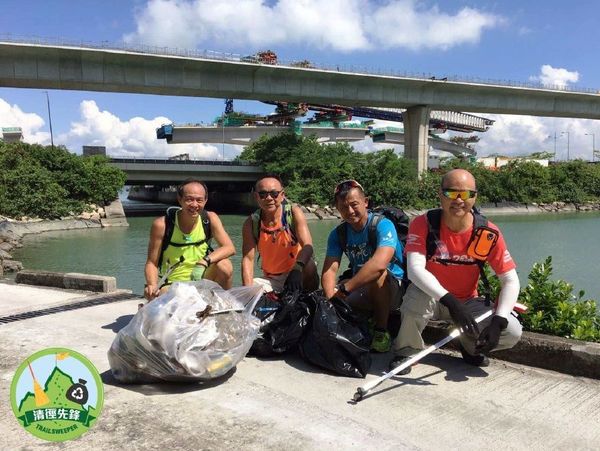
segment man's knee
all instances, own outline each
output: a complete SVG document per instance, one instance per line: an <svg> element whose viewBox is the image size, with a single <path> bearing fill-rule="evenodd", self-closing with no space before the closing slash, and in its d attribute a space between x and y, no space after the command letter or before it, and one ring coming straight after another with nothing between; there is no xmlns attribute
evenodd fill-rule
<svg viewBox="0 0 600 451"><path fill-rule="evenodd" d="M220 261L216 263L216 270L224 276L228 278L232 277L233 275L233 265L230 259L228 258L226 259L220 260Z"/></svg>
<svg viewBox="0 0 600 451"><path fill-rule="evenodd" d="M512 315L509 315L509 319L507 327L502 333L500 337L499 343L495 350L508 349L512 348L517 344L520 339L522 335L522 326L516 317Z"/></svg>
<svg viewBox="0 0 600 451"><path fill-rule="evenodd" d="M434 310L433 299L421 290L417 288L414 284L410 284L407 288L400 307L400 311L403 317L407 316L420 317L432 317Z"/></svg>
<svg viewBox="0 0 600 451"><path fill-rule="evenodd" d="M219 261L210 266L207 270L205 274L204 278L215 281L222 280L227 280L233 278L233 266L231 260L227 258Z"/></svg>

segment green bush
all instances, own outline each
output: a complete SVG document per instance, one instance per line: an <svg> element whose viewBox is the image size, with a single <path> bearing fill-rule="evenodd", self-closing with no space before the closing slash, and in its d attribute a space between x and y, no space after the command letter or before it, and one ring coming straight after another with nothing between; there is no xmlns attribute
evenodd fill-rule
<svg viewBox="0 0 600 451"><path fill-rule="evenodd" d="M528 307L527 313L521 314L524 329L529 331L587 341L600 342L600 317L597 311L597 303L593 300L582 300L585 294L582 290L577 295L573 295L573 286L562 280L552 280L552 257L550 256L543 262L534 264L528 278L528 285L520 290L519 301ZM500 291L500 285L499 280L486 265L485 270L490 282L492 298L496 299ZM484 291L484 287L480 278L478 290L481 295Z"/></svg>
<svg viewBox="0 0 600 451"><path fill-rule="evenodd" d="M0 214L12 217L28 216L50 219L81 213L88 203L106 204L115 198L119 189L123 187L126 177L124 172L107 164L108 160L104 157L83 157L72 154L63 147L40 146L23 143L0 143Z"/></svg>
<svg viewBox="0 0 600 451"><path fill-rule="evenodd" d="M592 341L600 341L600 318L597 313L595 300L581 300L585 294L582 290L577 295L573 295L573 285L561 280L551 280L552 270L552 257L550 256L542 263L535 263L529 275L529 283L520 293L520 300L528 307L528 311L522 315L525 329L531 331L581 340Z"/></svg>

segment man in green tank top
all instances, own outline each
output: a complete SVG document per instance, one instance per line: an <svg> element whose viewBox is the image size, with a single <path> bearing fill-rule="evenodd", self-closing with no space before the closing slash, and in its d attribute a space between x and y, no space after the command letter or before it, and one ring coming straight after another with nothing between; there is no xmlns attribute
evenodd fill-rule
<svg viewBox="0 0 600 451"><path fill-rule="evenodd" d="M208 196L207 186L199 180L188 179L179 186L177 192L177 199L181 208L173 215L173 224L169 224L170 216L166 215L155 219L151 228L145 272L146 282L144 292L145 299L151 300L166 291L172 282L187 281L203 279L213 280L226 289L231 288L233 268L229 257L235 254L233 242L225 230L217 214L213 212L203 212ZM210 253L209 241L213 236L219 247ZM159 287L159 278L169 274L163 285ZM172 230L170 237L164 235Z"/></svg>

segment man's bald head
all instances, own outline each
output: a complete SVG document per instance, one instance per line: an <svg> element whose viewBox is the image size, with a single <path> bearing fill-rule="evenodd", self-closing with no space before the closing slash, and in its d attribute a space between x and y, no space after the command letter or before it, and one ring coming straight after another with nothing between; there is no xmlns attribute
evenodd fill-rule
<svg viewBox="0 0 600 451"><path fill-rule="evenodd" d="M476 182L474 177L469 171L462 169L453 169L445 174L442 178L441 183L441 189L448 189L455 188L476 190Z"/></svg>

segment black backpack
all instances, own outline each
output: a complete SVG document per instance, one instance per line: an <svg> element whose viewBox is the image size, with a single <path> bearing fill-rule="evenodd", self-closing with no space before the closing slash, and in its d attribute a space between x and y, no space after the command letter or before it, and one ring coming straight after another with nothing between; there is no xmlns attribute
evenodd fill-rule
<svg viewBox="0 0 600 451"><path fill-rule="evenodd" d="M207 212L203 209L200 213L200 217L205 237L205 239L197 242L181 244L183 243L176 243L170 242L174 231L176 215L181 208L177 207L168 207L164 216L165 220L165 232L163 236L158 264L158 268L160 269L164 252L170 244L171 245L176 247L191 246L189 245L199 246L210 241L212 237L209 217ZM208 253L212 252L212 248L209 243Z"/></svg>
<svg viewBox="0 0 600 451"><path fill-rule="evenodd" d="M404 248L407 239L409 223L409 216L401 209L396 207L384 206L380 206L371 210L373 214L373 218L368 228L368 242L373 251L376 247L377 241L377 226L383 218L387 218L394 224L398 237ZM347 224L344 222L336 228L341 249L345 254L347 247ZM406 265L404 260L401 265L406 279Z"/></svg>

